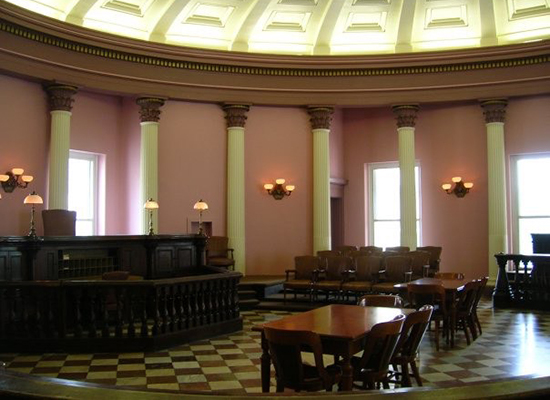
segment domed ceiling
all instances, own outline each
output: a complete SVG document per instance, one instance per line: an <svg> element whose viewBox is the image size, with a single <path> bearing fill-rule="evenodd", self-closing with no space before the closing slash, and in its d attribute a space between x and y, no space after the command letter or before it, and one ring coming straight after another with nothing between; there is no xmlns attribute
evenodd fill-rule
<svg viewBox="0 0 550 400"><path fill-rule="evenodd" d="M527 42L550 38L550 0L3 0L35 12L69 23L97 30L154 42L211 49L245 52L304 55L348 55L414 52L477 47Z"/></svg>

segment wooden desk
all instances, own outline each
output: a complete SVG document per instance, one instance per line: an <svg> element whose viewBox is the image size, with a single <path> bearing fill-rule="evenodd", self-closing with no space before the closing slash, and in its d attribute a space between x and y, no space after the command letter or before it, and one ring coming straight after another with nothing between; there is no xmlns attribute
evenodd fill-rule
<svg viewBox="0 0 550 400"><path fill-rule="evenodd" d="M401 295L407 292L407 285L440 285L444 287L447 301L450 306L450 314L451 318L450 325L450 346L454 348L454 341L456 321L456 303L457 295L463 288L467 281L461 280L435 279L436 278L422 278L406 283L400 283L393 286L398 289Z"/></svg>
<svg viewBox="0 0 550 400"><path fill-rule="evenodd" d="M329 305L320 308L253 327L252 330L262 332L261 343L262 348L261 365L262 391L269 392L270 380L270 369L271 361L268 350L268 345L263 332L263 326L285 330L303 330L318 333L321 337L323 348L323 353L343 357L341 390L348 391L352 389L353 379L353 373L351 363L351 357L363 349L363 339L370 331L375 324L389 321L401 314L409 314L415 310L381 307L364 307L352 305Z"/></svg>

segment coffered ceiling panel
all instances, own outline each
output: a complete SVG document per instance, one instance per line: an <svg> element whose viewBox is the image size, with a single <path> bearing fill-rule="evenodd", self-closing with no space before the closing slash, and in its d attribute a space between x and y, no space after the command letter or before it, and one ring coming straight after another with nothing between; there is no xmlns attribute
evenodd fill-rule
<svg viewBox="0 0 550 400"><path fill-rule="evenodd" d="M500 45L550 39L550 0L0 0L9 2L37 13L69 23L114 34L162 43L231 51L309 55L338 55L412 52Z"/></svg>

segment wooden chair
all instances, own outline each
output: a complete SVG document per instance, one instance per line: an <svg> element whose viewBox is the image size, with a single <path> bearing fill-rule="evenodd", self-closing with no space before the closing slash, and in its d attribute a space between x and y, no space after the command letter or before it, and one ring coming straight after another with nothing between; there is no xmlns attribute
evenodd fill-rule
<svg viewBox="0 0 550 400"><path fill-rule="evenodd" d="M398 253L403 254L401 253L406 253L410 252L410 248L407 246L397 246L393 247L386 247L385 250L387 252L391 252Z"/></svg>
<svg viewBox="0 0 550 400"><path fill-rule="evenodd" d="M52 209L48 210L42 210L42 215L44 231L44 236L75 236L76 226L76 211L72 211L60 209Z"/></svg>
<svg viewBox="0 0 550 400"><path fill-rule="evenodd" d="M317 256L320 257L327 257L340 256L342 255L339 251L335 250L323 250L321 251L317 251Z"/></svg>
<svg viewBox="0 0 550 400"><path fill-rule="evenodd" d="M472 281L467 282L464 287L459 293L456 306L456 312L457 330L459 325L462 326L468 346L471 342L469 335L468 330L469 328L472 333L473 338L475 331L474 321L472 315L477 293L480 283L477 279Z"/></svg>
<svg viewBox="0 0 550 400"><path fill-rule="evenodd" d="M436 279L449 280L464 280L465 277L463 273L457 272L436 272L434 275L435 280Z"/></svg>
<svg viewBox="0 0 550 400"><path fill-rule="evenodd" d="M390 293L397 294L399 290L394 288L394 284L411 281L412 272L411 271L411 263L412 261L410 257L403 255L393 255L385 257L384 262L384 268L379 275L380 283L373 284L372 291L378 293Z"/></svg>
<svg viewBox="0 0 550 400"><path fill-rule="evenodd" d="M212 236L208 238L206 246L206 253L207 265L211 265L217 267L223 267L229 269L234 269L235 262L233 256L233 249L228 247L228 242L229 238L222 236Z"/></svg>
<svg viewBox="0 0 550 400"><path fill-rule="evenodd" d="M376 389L376 383L381 382L385 388L389 388L388 377L389 365L390 361L394 354L403 326L405 319L405 315L399 315L391 321L374 325L366 338L362 356L358 357L354 356L351 361L353 369L353 377L354 381L362 381L362 389Z"/></svg>
<svg viewBox="0 0 550 400"><path fill-rule="evenodd" d="M264 327L264 334L268 344L270 354L276 371L277 392L283 392L284 388L289 388L298 392L303 391L315 391L322 390L331 391L333 386L341 380L342 372L341 367L334 365L324 368L322 345L318 334L308 331L297 331L279 330L272 328ZM313 351L315 366L303 363L301 352L305 350Z"/></svg>
<svg viewBox="0 0 550 400"><path fill-rule="evenodd" d="M310 300L312 299L314 272L318 270L320 266L320 259L316 256L304 255L306 256L295 256L295 268L286 270L286 280L283 284L284 303L286 303L286 299L287 289L290 289L294 291L294 299L297 299L297 291L304 291L309 294Z"/></svg>
<svg viewBox="0 0 550 400"><path fill-rule="evenodd" d="M121 310L124 308L122 299L119 303L120 296L117 296L116 290L111 290L105 294L105 308L109 314L111 314L120 308ZM127 271L110 271L102 274L101 279L109 281L124 281L129 279L130 273Z"/></svg>
<svg viewBox="0 0 550 400"><path fill-rule="evenodd" d="M400 296L396 295L363 295L357 303L360 306L365 306L363 307L371 306L384 307L388 307L403 308L404 306L403 300Z"/></svg>
<svg viewBox="0 0 550 400"><path fill-rule="evenodd" d="M436 350L439 351L439 331L440 323L442 323L444 336L449 340L449 321L450 315L447 309L446 294L444 287L436 284L430 285L418 285L413 283L407 285L407 289L410 303L412 307L418 309L422 306L428 304L433 306L434 308L431 319L435 324L435 332Z"/></svg>
<svg viewBox="0 0 550 400"><path fill-rule="evenodd" d="M418 357L418 349L429 324L433 310L433 305L424 305L417 311L407 315L404 324L401 336L396 348L396 350L390 362L393 366L394 370L392 373L395 378L397 383L402 387L408 387L412 386L410 377L409 364L418 386L423 386L422 381L416 361ZM400 365L401 371L397 370Z"/></svg>
<svg viewBox="0 0 550 400"><path fill-rule="evenodd" d="M472 311L471 319L473 320L472 325L479 330L479 335L483 334L479 318L477 312L478 305L482 297L486 287L488 281L488 277L484 277L479 280L479 284L477 292L476 297ZM472 331L474 340L476 339L478 335L476 329Z"/></svg>
<svg viewBox="0 0 550 400"><path fill-rule="evenodd" d="M314 296L316 296L319 291L325 292L326 296L326 301L328 301L330 292L336 293L338 301L340 297L342 289L342 285L347 273L353 266L353 259L346 256L333 256L329 257L326 257L320 261L325 262L325 266L323 270L318 270L314 279L313 288Z"/></svg>
<svg viewBox="0 0 550 400"><path fill-rule="evenodd" d="M428 275L430 277L434 276L435 273L439 271L440 263L440 259L442 251L442 247L436 246L424 246L422 247L417 247L417 250L421 251L425 251L430 253L430 257Z"/></svg>
<svg viewBox="0 0 550 400"><path fill-rule="evenodd" d="M358 250L356 246L348 245L341 245L343 246L338 246L333 249L334 251L338 251L341 255L348 256L350 256L350 253Z"/></svg>
<svg viewBox="0 0 550 400"><path fill-rule="evenodd" d="M415 250L417 251L412 251L406 254L411 258L411 262L412 280L427 277L430 265L429 263L430 259L430 253L425 251Z"/></svg>
<svg viewBox="0 0 550 400"><path fill-rule="evenodd" d="M370 254L380 254L383 252L383 248L375 246L363 246L358 249L362 252L366 252Z"/></svg>
<svg viewBox="0 0 550 400"><path fill-rule="evenodd" d="M341 289L343 293L348 295L351 294L355 295L356 299L360 293L366 293L371 291L372 285L375 281L382 266L382 258L374 255L364 255L353 258L355 266L354 270L343 271L346 275Z"/></svg>

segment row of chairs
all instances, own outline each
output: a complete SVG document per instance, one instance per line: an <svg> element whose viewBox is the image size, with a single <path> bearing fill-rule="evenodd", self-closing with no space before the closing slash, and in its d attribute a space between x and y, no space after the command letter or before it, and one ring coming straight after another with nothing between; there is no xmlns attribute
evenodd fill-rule
<svg viewBox="0 0 550 400"><path fill-rule="evenodd" d="M389 383L394 382L403 387L411 387L411 368L418 385L423 386L416 361L419 346L429 324L434 306L426 305L406 316L400 315L391 321L374 325L365 340L362 355L352 357L353 376L354 382L360 382L363 389L375 389L380 382L384 388L389 388ZM286 387L298 391L311 391L324 390L331 391L334 385L339 383L342 375L341 364L337 361L331 365L324 367L322 344L318 334L307 331L288 331L265 327L264 332L276 372L277 392L282 392ZM366 306L385 306L394 305L403 306L399 296L364 296L358 304ZM305 348L313 352L315 366L305 363L301 356ZM391 371L389 365L394 366Z"/></svg>
<svg viewBox="0 0 550 400"><path fill-rule="evenodd" d="M426 267L429 263L429 253L424 251L414 251L406 253L389 252L370 254L360 251L351 255L340 255L323 253L317 256L295 256L295 268L286 270L286 280L284 284L284 297L286 302L287 289L293 290L296 298L296 292L303 291L309 293L311 299L320 292L325 293L327 301L332 292L338 297L352 294L357 298L360 294L369 292L390 293L395 293L394 285L426 276Z"/></svg>

